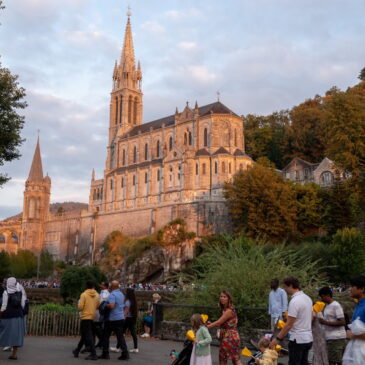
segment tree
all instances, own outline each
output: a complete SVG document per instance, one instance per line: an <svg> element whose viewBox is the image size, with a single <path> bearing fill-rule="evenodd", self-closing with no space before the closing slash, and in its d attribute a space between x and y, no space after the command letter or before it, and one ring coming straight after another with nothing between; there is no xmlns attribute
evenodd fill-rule
<svg viewBox="0 0 365 365"><path fill-rule="evenodd" d="M365 235L355 228L345 228L342 230L338 230L336 234L334 235L329 256L330 260L329 264L333 267L330 270L331 275L337 283L348 283L351 277L364 273L365 261Z"/></svg>
<svg viewBox="0 0 365 365"><path fill-rule="evenodd" d="M359 76L358 77L361 81L365 81L365 66L360 72Z"/></svg>
<svg viewBox="0 0 365 365"><path fill-rule="evenodd" d="M284 163L283 158L283 142L285 134L285 130L289 122L288 111L284 110L279 112L275 112L267 116L248 115L244 118L245 128L245 142L246 152L255 160L261 157L266 157L275 164L278 168L282 168Z"/></svg>
<svg viewBox="0 0 365 365"><path fill-rule="evenodd" d="M297 157L313 162L321 161L324 157L325 147L325 131L323 127L324 112L322 106L322 99L319 95L313 99L309 99L299 105L294 107L290 112L290 117L291 123L287 130L285 138L285 156L290 159Z"/></svg>
<svg viewBox="0 0 365 365"><path fill-rule="evenodd" d="M37 259L35 255L31 251L27 250L20 250L15 254L11 254L10 256L11 274L17 278L23 278L21 279L31 278L35 276L37 272Z"/></svg>
<svg viewBox="0 0 365 365"><path fill-rule="evenodd" d="M54 269L54 262L53 257L47 250L43 250L40 255L40 262L39 273L41 278L46 278L52 274Z"/></svg>
<svg viewBox="0 0 365 365"><path fill-rule="evenodd" d="M10 257L8 253L4 251L0 251L0 278L3 279L9 276L11 272L10 261Z"/></svg>
<svg viewBox="0 0 365 365"><path fill-rule="evenodd" d="M323 220L326 215L326 211L321 194L321 189L317 184L312 183L304 185L296 184L294 186L296 194L297 208L297 225L298 229L303 235L307 235L312 233L316 233L320 227L324 226Z"/></svg>
<svg viewBox="0 0 365 365"><path fill-rule="evenodd" d="M25 93L24 88L20 87L18 81L17 83L18 76L12 75L9 69L2 67L0 62L0 131L0 167L5 163L21 157L18 148L24 140L21 138L20 133L23 127L25 117L18 114L18 109L24 109L28 104L24 101ZM10 178L5 174L0 174L0 186L4 184ZM0 2L0 10L3 8L1 0Z"/></svg>
<svg viewBox="0 0 365 365"><path fill-rule="evenodd" d="M105 274L96 266L85 266L81 267L77 266L71 266L65 270L62 276L61 281L61 287L60 291L62 296L66 301L68 297L69 298L78 298L82 292L86 289L86 282L91 279L97 285L106 280Z"/></svg>
<svg viewBox="0 0 365 365"><path fill-rule="evenodd" d="M228 210L236 231L246 231L250 237L262 236L274 242L280 242L290 237L296 233L296 206L295 193L290 182L284 180L281 175L271 168L267 168L258 164L254 164L244 171L240 171L234 176L232 181L225 184L224 189L224 193L227 200Z"/></svg>

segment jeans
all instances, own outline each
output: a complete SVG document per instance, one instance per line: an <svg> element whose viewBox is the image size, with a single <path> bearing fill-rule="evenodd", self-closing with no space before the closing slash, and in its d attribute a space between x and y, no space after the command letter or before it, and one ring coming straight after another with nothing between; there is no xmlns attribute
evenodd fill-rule
<svg viewBox="0 0 365 365"><path fill-rule="evenodd" d="M122 355L128 355L128 351L127 347L123 333L124 324L124 320L118 320L114 321L106 321L105 324L103 334L103 354L109 353L109 342L112 331L116 334L117 340L117 347L122 349L121 350Z"/></svg>
<svg viewBox="0 0 365 365"><path fill-rule="evenodd" d="M93 320L81 320L80 325L80 331L81 337L77 347L76 349L79 353L84 345L90 350L91 355L96 355L95 346L94 346L93 325Z"/></svg>
<svg viewBox="0 0 365 365"><path fill-rule="evenodd" d="M289 341L289 361L288 365L308 365L308 354L310 349L312 345L312 342L308 343L298 344L295 340L293 341Z"/></svg>
<svg viewBox="0 0 365 365"><path fill-rule="evenodd" d="M125 321L123 330L123 334L125 334L126 330L128 329L133 339L134 346L134 350L138 348L138 342L136 332L136 317L127 317Z"/></svg>

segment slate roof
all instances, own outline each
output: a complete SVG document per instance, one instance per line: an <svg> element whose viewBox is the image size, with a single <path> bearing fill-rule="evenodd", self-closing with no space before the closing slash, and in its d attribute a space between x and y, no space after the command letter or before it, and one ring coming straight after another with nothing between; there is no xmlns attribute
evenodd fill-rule
<svg viewBox="0 0 365 365"><path fill-rule="evenodd" d="M41 182L43 181L43 173L41 156L40 151L39 138L38 138L36 147L31 167L28 178L28 181Z"/></svg>
<svg viewBox="0 0 365 365"><path fill-rule="evenodd" d="M241 150L240 149L236 149L233 155L236 156L244 156L252 159L251 157Z"/></svg>
<svg viewBox="0 0 365 365"><path fill-rule="evenodd" d="M205 148L201 148L203 149L199 149L196 153L195 156L210 156L210 154Z"/></svg>
<svg viewBox="0 0 365 365"><path fill-rule="evenodd" d="M213 155L226 154L231 155L224 147L220 147Z"/></svg>
<svg viewBox="0 0 365 365"><path fill-rule="evenodd" d="M149 132L151 128L154 130L161 129L163 124L166 126L170 126L175 124L175 114L169 116L136 126L127 133L130 136L135 136L141 133L145 133ZM217 100L217 102L203 106L198 108L199 116L205 116L211 114L211 113L216 114L231 114L235 116L239 116L223 104ZM124 134L123 138L127 137Z"/></svg>

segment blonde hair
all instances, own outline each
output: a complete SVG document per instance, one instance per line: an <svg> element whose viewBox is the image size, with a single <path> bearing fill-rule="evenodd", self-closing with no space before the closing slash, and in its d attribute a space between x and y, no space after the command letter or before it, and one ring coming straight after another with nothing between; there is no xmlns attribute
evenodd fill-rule
<svg viewBox="0 0 365 365"><path fill-rule="evenodd" d="M191 322L193 329L198 329L202 324L203 326L203 321L201 315L197 313L195 313L191 318Z"/></svg>
<svg viewBox="0 0 365 365"><path fill-rule="evenodd" d="M161 296L157 293L155 293L152 295L153 299L160 300L161 300Z"/></svg>
<svg viewBox="0 0 365 365"><path fill-rule="evenodd" d="M270 343L270 339L269 341L266 337L262 337L258 343L258 347L261 348L269 348Z"/></svg>

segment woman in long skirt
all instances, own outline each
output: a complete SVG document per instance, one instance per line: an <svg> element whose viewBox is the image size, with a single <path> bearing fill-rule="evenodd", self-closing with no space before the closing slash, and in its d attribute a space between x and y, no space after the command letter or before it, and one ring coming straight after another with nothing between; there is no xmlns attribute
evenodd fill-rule
<svg viewBox="0 0 365 365"><path fill-rule="evenodd" d="M23 287L18 283L14 277L10 277L7 281L6 289L3 294L2 300L3 299L0 311L0 347L12 347L12 353L8 358L12 360L16 360L18 347L22 347L25 333L25 324L23 311L26 301L26 294Z"/></svg>

